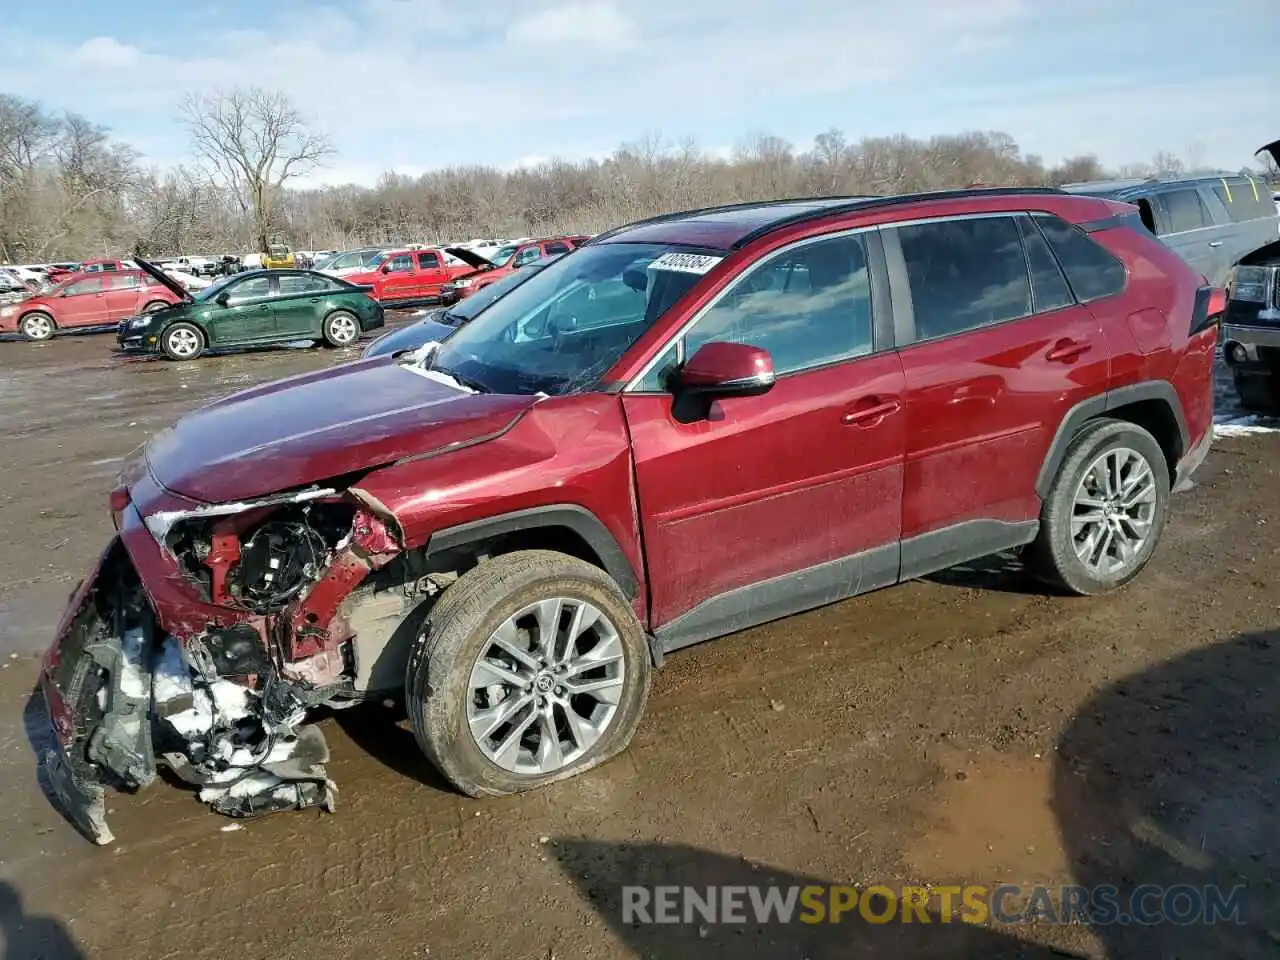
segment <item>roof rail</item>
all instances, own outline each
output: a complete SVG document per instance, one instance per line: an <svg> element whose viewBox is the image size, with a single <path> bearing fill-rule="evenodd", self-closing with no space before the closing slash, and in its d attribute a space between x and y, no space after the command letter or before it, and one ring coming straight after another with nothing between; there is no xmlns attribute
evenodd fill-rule
<svg viewBox="0 0 1280 960"><path fill-rule="evenodd" d="M1049 195L1068 196L1067 192L1055 187L979 187L877 197L852 198L850 203L833 205L817 210L807 211L783 218L761 227L743 236L731 245L731 249L740 249L759 238L785 227L830 216L869 209L877 209L913 203L984 196Z"/></svg>
<svg viewBox="0 0 1280 960"><path fill-rule="evenodd" d="M758 208L796 203L827 201L844 199L850 202L868 198L851 196L845 197L833 196L811 196L766 200L745 201L699 208L691 210L677 211L657 215L617 227L593 236L591 242L607 239L619 233L645 226L742 209Z"/></svg>

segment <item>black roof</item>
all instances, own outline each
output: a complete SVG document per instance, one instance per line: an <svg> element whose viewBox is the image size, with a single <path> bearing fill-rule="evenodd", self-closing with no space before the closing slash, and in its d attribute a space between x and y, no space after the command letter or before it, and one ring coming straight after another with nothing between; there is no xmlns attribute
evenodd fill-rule
<svg viewBox="0 0 1280 960"><path fill-rule="evenodd" d="M1055 188L1035 187L988 188L984 187L889 196L849 196L798 198L740 203L664 214L636 222L599 234L587 243L618 242L674 242L720 250L738 249L760 237L789 225L843 212L942 200L1005 195L1062 195L1063 191Z"/></svg>

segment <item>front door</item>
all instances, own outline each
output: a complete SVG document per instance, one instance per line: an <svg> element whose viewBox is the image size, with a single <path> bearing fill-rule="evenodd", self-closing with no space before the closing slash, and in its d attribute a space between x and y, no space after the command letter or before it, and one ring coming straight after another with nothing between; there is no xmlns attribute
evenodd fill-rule
<svg viewBox="0 0 1280 960"><path fill-rule="evenodd" d="M906 462L903 501L902 576L909 578L1026 541L1040 510L1036 481L1057 428L1071 407L1105 387L1109 356L1098 319L1075 298L1038 226L1027 216L1001 215L937 220L882 231L890 269L900 263L909 289L895 290L894 306L905 339L900 351L906 378Z"/></svg>
<svg viewBox="0 0 1280 960"><path fill-rule="evenodd" d="M857 232L795 244L747 270L667 349L622 401L631 434L650 584L651 622L666 647L679 646L890 583L897 580L905 415L901 361L883 336L873 336L872 285L885 282L868 271L868 247L879 242L874 232ZM708 416L685 422L673 406L671 371L711 340L747 343L770 352L778 380L766 395L716 400Z"/></svg>
<svg viewBox="0 0 1280 960"><path fill-rule="evenodd" d="M385 270L380 287L379 299L386 302L409 301L417 298L415 291L418 280L413 264L413 255L408 252L391 257L379 270Z"/></svg>
<svg viewBox="0 0 1280 960"><path fill-rule="evenodd" d="M83 278L68 285L62 292L58 300L56 321L60 327L80 327L102 325L110 323L110 313L101 273Z"/></svg>
<svg viewBox="0 0 1280 960"><path fill-rule="evenodd" d="M329 289L326 281L316 275L284 273L277 278L279 294L273 305L276 329L280 336L317 337L321 335L321 312L325 292Z"/></svg>
<svg viewBox="0 0 1280 960"><path fill-rule="evenodd" d="M227 302L213 313L210 319L210 330L213 343L220 345L232 345L273 339L276 335L275 315L271 299L274 276L265 274L246 278L226 287Z"/></svg>

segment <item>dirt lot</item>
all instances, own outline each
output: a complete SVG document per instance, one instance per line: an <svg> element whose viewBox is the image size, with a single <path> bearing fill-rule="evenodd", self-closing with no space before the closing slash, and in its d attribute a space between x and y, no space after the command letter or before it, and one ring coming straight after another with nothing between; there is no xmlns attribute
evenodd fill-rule
<svg viewBox="0 0 1280 960"><path fill-rule="evenodd" d="M1280 777L1280 498L1276 498L1280 436L1222 439L1191 491L1178 497L1162 549L1142 579L1120 594L1089 601L1046 596L998 560L818 611L677 654L657 676L646 720L630 753L603 768L524 798L474 802L445 790L391 710L374 707L325 720L340 797L336 814L288 813L231 830L186 792L165 784L109 802L117 845L95 849L72 831L43 797L34 762L43 719L31 692L37 662L67 595L110 531L104 498L120 461L152 432L202 401L250 384L347 358L327 351L273 351L176 364L113 359L107 338L80 337L42 345L0 344L0 442L5 454L0 506L0 866L0 957L266 957L493 958L664 957L1275 957L1280 950L1277 793ZM1249 885L1241 923L1210 927L870 925L854 916L835 926L631 926L621 922L619 886L637 884L948 883L1065 883Z"/></svg>

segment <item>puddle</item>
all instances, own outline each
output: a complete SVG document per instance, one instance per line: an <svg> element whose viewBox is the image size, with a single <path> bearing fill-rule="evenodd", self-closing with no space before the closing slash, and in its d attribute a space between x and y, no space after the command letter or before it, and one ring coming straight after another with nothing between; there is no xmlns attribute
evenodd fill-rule
<svg viewBox="0 0 1280 960"><path fill-rule="evenodd" d="M917 876L926 881L965 881L987 884L1004 881L1024 884L1069 882L1069 860L1062 846L1057 821L1051 806L1054 755L1037 758L1005 755L990 751L977 754L945 754L941 761L949 779L929 797L928 806L917 811L931 823L925 833L910 843L903 856Z"/></svg>

